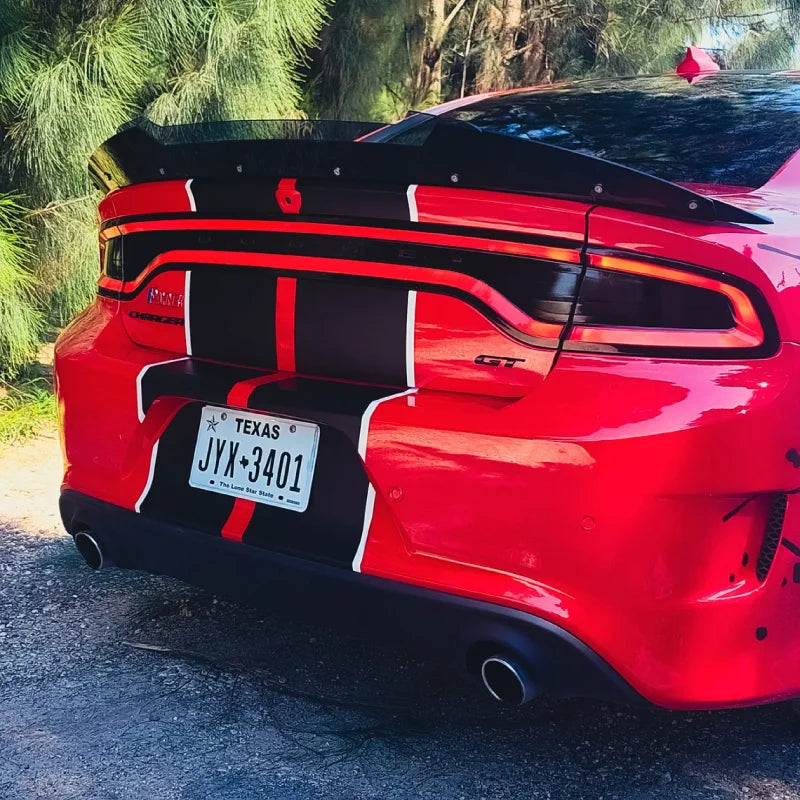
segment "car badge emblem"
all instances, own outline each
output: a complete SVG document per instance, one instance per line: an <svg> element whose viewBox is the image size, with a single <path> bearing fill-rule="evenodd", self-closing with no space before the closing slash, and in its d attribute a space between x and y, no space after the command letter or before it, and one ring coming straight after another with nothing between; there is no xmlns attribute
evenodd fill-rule
<svg viewBox="0 0 800 800"><path fill-rule="evenodd" d="M147 302L151 304L176 308L182 308L184 303L184 295L180 293L165 291L152 287L147 290L146 298Z"/></svg>

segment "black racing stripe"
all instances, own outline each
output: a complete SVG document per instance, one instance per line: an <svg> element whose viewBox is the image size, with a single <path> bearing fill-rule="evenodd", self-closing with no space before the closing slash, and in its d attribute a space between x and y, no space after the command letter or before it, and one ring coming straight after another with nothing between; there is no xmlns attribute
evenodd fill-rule
<svg viewBox="0 0 800 800"><path fill-rule="evenodd" d="M298 181L296 187L302 198L301 210L304 215L321 216L343 216L368 219L382 219L400 221L410 221L407 187L387 187L327 186L322 184L306 181Z"/></svg>
<svg viewBox="0 0 800 800"><path fill-rule="evenodd" d="M361 537L368 489L368 480L356 451L346 436L334 428L322 425L309 505L305 512L301 513L257 503L250 523L242 536L245 543L348 568L352 565Z"/></svg>
<svg viewBox="0 0 800 800"><path fill-rule="evenodd" d="M354 447L358 446L361 421L364 412L373 401L395 393L397 389L300 377L266 384L255 388L250 397L248 408L267 411L313 422L325 424L338 429L348 436Z"/></svg>
<svg viewBox="0 0 800 800"><path fill-rule="evenodd" d="M180 409L160 438L152 484L140 510L142 514L191 529L218 536L233 507L234 497L194 488L188 485L203 403L192 403Z"/></svg>
<svg viewBox="0 0 800 800"><path fill-rule="evenodd" d="M249 544L350 568L361 539L369 482L357 449L362 416L371 402L392 394L395 390L359 385L351 385L311 379L298 378L267 384L255 389L248 404L249 408L311 421L320 425L320 439L309 505L306 512L300 513L258 503L242 540Z"/></svg>
<svg viewBox="0 0 800 800"><path fill-rule="evenodd" d="M263 372L236 366L211 363L187 358L178 361L155 365L147 369L141 380L142 409L146 413L154 401L160 397L180 397L203 401L212 404L226 402L229 391L238 382L263 375Z"/></svg>
<svg viewBox="0 0 800 800"><path fill-rule="evenodd" d="M277 275L265 270L221 267L211 270L195 270L188 264L183 267L192 271L188 304L193 356L275 370L277 364L275 318Z"/></svg>
<svg viewBox="0 0 800 800"><path fill-rule="evenodd" d="M191 185L191 192L194 198L197 213L205 216L212 215L225 215L236 209L243 212L249 209L249 213L257 217L264 215L272 215L281 213L275 195L278 182L272 181L249 182L243 181L234 183L199 179L194 179Z"/></svg>
<svg viewBox="0 0 800 800"><path fill-rule="evenodd" d="M406 321L409 293L405 289L353 284L339 284L317 280L298 280L295 305L295 348L296 370L301 373L400 386L406 386Z"/></svg>

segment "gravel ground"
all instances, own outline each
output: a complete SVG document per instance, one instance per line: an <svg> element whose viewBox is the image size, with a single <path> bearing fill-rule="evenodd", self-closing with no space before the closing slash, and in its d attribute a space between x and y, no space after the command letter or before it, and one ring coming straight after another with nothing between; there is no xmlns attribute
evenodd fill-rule
<svg viewBox="0 0 800 800"><path fill-rule="evenodd" d="M150 800L228 800L250 798L570 798L800 798L800 724L787 705L722 713L635 712L586 701L532 704L520 710L500 710L468 682L450 675L443 664L422 661L401 651L305 626L289 625L170 580L136 573L91 572L83 565L56 518L55 501L60 469L57 440L46 436L18 448L0 450L0 796L3 800L139 798Z"/></svg>

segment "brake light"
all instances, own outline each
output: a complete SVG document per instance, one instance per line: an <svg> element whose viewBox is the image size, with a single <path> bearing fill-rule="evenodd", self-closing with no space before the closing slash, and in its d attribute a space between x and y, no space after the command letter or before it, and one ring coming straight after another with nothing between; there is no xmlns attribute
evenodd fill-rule
<svg viewBox="0 0 800 800"><path fill-rule="evenodd" d="M588 262L567 343L567 349L627 348L668 349L690 349L698 351L737 350L755 350L766 344L765 330L750 294L743 289L711 276L673 267L605 254L588 254Z"/></svg>
<svg viewBox="0 0 800 800"><path fill-rule="evenodd" d="M101 242L101 252L102 274L107 277L116 280L124 280L122 249L123 241L121 237L107 239Z"/></svg>

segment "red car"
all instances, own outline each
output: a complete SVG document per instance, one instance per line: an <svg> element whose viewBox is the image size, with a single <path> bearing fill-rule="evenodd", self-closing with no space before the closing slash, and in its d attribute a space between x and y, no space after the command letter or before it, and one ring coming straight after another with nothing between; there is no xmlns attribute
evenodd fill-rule
<svg viewBox="0 0 800 800"><path fill-rule="evenodd" d="M416 638L455 655L502 701L520 704L540 694L593 697L688 710L762 703L800 696L800 256L800 75L722 72L541 87L458 101L388 126L301 121L228 123L164 128L139 122L111 138L91 157L91 173L104 191L97 299L59 338L56 363L66 469L60 502L64 524L89 564L149 570L331 624L352 624L378 634Z"/></svg>

